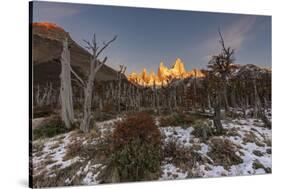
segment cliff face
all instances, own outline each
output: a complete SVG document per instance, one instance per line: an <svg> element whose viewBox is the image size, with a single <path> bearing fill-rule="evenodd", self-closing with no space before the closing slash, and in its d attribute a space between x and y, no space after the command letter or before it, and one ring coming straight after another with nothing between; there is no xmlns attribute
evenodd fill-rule
<svg viewBox="0 0 281 189"><path fill-rule="evenodd" d="M60 62L60 58L62 50L62 41L66 38L68 38L71 58L71 64L74 70L75 70L85 77L87 76L89 68L90 55L88 51L85 50L74 41L72 39L68 32L67 33L64 29L57 25L52 23L41 22L39 23L33 23L32 28L32 52L33 74L33 84L44 84L48 82L52 82L55 86L60 84L59 76L61 68ZM97 74L97 80L102 81L115 80L117 74L115 70L106 65L105 64Z"/></svg>
<svg viewBox="0 0 281 189"><path fill-rule="evenodd" d="M195 69L191 71L187 71L185 70L185 66L182 60L178 58L177 58L170 69L169 68L165 66L163 62L160 62L158 69L157 75L152 71L148 74L146 68L144 68L142 72L138 74L134 72L132 73L128 76L128 80L134 83L145 86L160 85L164 85L168 84L171 80L176 79L184 79L190 77L204 77L203 73L199 70Z"/></svg>

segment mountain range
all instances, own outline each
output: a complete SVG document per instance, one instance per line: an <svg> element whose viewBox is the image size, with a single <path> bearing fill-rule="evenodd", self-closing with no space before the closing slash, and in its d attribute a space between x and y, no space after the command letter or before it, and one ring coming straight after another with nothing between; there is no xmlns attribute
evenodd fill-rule
<svg viewBox="0 0 281 189"><path fill-rule="evenodd" d="M61 71L60 58L62 50L62 41L68 37L72 68L84 79L88 74L89 69L90 53L79 45L71 38L70 34L61 27L53 23L45 22L37 22L32 24L32 54L33 76L33 82L34 86L48 83L52 83L54 87L59 86L60 82L59 76ZM127 80L133 83L141 86L166 85L176 80L180 80L193 77L197 77L201 78L205 76L200 70L194 69L189 71L185 69L184 62L179 58L176 59L170 68L165 66L163 62L160 62L156 73L153 71L148 72L145 67L140 73L132 72L127 76ZM271 73L271 69L261 68L252 64L245 65L237 65L237 68L234 74L235 77L239 78L248 76L250 74L260 75L266 73ZM98 81L113 81L117 79L117 71L107 65L103 65L103 67L98 71L96 79ZM124 74L123 76L124 80L126 77Z"/></svg>
<svg viewBox="0 0 281 189"><path fill-rule="evenodd" d="M159 86L162 85L166 85L175 79L183 79L191 77L204 77L204 75L200 70L196 69L194 69L190 71L186 71L184 63L180 58L177 58L170 68L166 67L163 62L160 62L157 73L156 75L154 71L152 71L148 73L145 67L142 72L138 73L134 72L128 75L128 80L134 83L136 83L143 86L153 86L154 84Z"/></svg>

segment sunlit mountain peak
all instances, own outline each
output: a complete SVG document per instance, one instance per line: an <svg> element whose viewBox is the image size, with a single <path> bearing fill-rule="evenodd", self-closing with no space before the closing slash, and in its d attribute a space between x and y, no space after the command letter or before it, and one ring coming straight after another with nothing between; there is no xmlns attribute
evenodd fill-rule
<svg viewBox="0 0 281 189"><path fill-rule="evenodd" d="M176 58L175 62L172 65L170 69L164 65L165 64L161 61L158 68L157 73L156 75L154 71L147 72L146 68L144 68L142 72L138 75L135 71L128 75L128 80L134 83L144 86L152 86L157 85L155 86L167 85L171 80L176 79L182 79L190 77L204 77L204 74L199 70L193 69L195 70L190 71L186 71L184 63L180 58Z"/></svg>

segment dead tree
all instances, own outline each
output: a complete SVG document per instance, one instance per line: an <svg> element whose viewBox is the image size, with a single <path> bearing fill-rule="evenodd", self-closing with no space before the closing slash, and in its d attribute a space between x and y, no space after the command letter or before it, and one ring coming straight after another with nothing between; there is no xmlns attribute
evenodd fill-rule
<svg viewBox="0 0 281 189"><path fill-rule="evenodd" d="M134 103L134 110L138 110L139 111L141 106L141 102L142 98L141 93L139 88L137 86L136 91Z"/></svg>
<svg viewBox="0 0 281 189"><path fill-rule="evenodd" d="M222 47L222 51L219 55L215 56L213 56L208 66L210 68L219 74L222 80L222 86L221 86L223 98L224 100L225 110L228 111L229 109L229 105L228 98L227 93L228 95L227 88L228 84L228 80L232 73L232 72L236 66L233 63L235 59L234 58L234 49L233 49L230 47L226 47L224 41L223 37L220 31L221 30L218 31L220 38L219 43L220 43Z"/></svg>
<svg viewBox="0 0 281 189"><path fill-rule="evenodd" d="M261 102L258 92L256 83L256 79L253 75L252 78L254 90L254 95L255 99L254 108L254 116L256 117L260 117L260 118L263 122L265 126L266 127L271 129L271 125L272 125L268 118L267 118L263 109L262 110Z"/></svg>
<svg viewBox="0 0 281 189"><path fill-rule="evenodd" d="M223 129L221 121L221 95L216 92L215 91L214 103L213 101L214 105L214 114L213 119L214 125L216 129L217 134L221 134L223 133Z"/></svg>
<svg viewBox="0 0 281 189"><path fill-rule="evenodd" d="M227 96L227 86L228 80L231 75L234 67L235 69L233 54L234 56L234 50L230 48L231 47L226 48L224 42L221 32L219 31L220 41L219 41L222 47L222 51L220 54L213 56L212 57L208 64L208 66L210 69L210 77L209 77L211 85L211 90L213 87L214 91L214 98L213 102L214 110L214 115L213 119L217 134L222 134L223 132L223 128L221 122L221 95L224 99L225 111L228 111L229 107Z"/></svg>
<svg viewBox="0 0 281 189"><path fill-rule="evenodd" d="M83 85L85 85L84 90L84 98L83 115L83 119L80 125L80 131L81 129L84 133L89 132L90 128L90 125L92 117L91 113L93 90L94 86L94 82L97 73L107 60L107 56L106 58L105 56L101 62L99 58L101 54L111 43L117 39L117 36L116 36L108 42L104 42L102 46L98 48L95 35L95 33L91 42L85 40L83 41L87 44L86 48L91 51L90 68L88 78L86 82L82 82Z"/></svg>
<svg viewBox="0 0 281 189"><path fill-rule="evenodd" d="M56 90L52 87L52 83L48 83L44 86L42 91L40 87L38 84L36 88L34 88L34 105L40 107L44 106L45 105L49 106L50 105L54 105L56 101L56 100L53 99L56 98Z"/></svg>
<svg viewBox="0 0 281 189"><path fill-rule="evenodd" d="M66 38L63 43L63 50L61 56L61 72L60 76L61 82L60 90L61 106L61 117L65 124L67 128L71 128L72 125L74 121L73 98L72 100L73 93L72 95L71 76L70 56L70 53L68 47L68 41Z"/></svg>
<svg viewBox="0 0 281 189"><path fill-rule="evenodd" d="M117 101L118 105L117 103L118 107L118 111L120 114L121 108L120 109L121 99L121 87L123 75L125 74L126 68L124 65L120 65L120 69L117 73L118 90L118 95L117 93L118 97Z"/></svg>
<svg viewBox="0 0 281 189"><path fill-rule="evenodd" d="M178 108L177 99L177 87L176 86L172 86L170 90L172 90L170 94L171 94L171 99L173 103L174 107L174 109L177 109Z"/></svg>
<svg viewBox="0 0 281 189"><path fill-rule="evenodd" d="M54 89L53 89L51 81L49 84L48 82L46 87L47 91L46 100L45 104L48 105L52 105L52 97Z"/></svg>
<svg viewBox="0 0 281 189"><path fill-rule="evenodd" d="M160 104L159 99L159 95L160 91L158 87L157 89L155 86L155 94L156 102L157 112L159 115L159 110L160 106L159 108L160 105L159 102Z"/></svg>
<svg viewBox="0 0 281 189"><path fill-rule="evenodd" d="M194 71L194 75L193 84L194 98L194 103L193 107L196 111L197 109L197 105L198 101L197 98L198 100L197 93L197 73L195 69Z"/></svg>
<svg viewBox="0 0 281 189"><path fill-rule="evenodd" d="M158 108L156 104L156 100L157 94L155 81L153 82L152 93L153 93L152 96L152 106L154 111L157 107L157 111L158 113Z"/></svg>
<svg viewBox="0 0 281 189"><path fill-rule="evenodd" d="M37 85L37 90L35 96L35 101L37 106L40 107L44 105L47 97L47 89L46 87L42 89L44 90L41 92L41 89L39 85ZM41 94L42 92L42 96Z"/></svg>

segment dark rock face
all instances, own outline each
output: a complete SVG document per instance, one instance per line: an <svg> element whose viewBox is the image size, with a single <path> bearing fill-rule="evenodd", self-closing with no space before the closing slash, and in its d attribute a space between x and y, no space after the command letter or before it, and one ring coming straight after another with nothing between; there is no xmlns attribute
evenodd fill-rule
<svg viewBox="0 0 281 189"><path fill-rule="evenodd" d="M86 77L89 69L90 55L88 52L71 39L70 35L65 30L58 26L54 24L50 23L33 23L32 34L32 46L33 80L34 85L40 84L44 84L48 82L52 82L54 86L59 86L59 75L61 71L60 58L62 50L62 41L66 38L68 38L71 57L71 64L74 70L75 70L81 74L81 77ZM97 74L96 81L104 81L115 80L117 74L115 70L106 65L104 65Z"/></svg>

